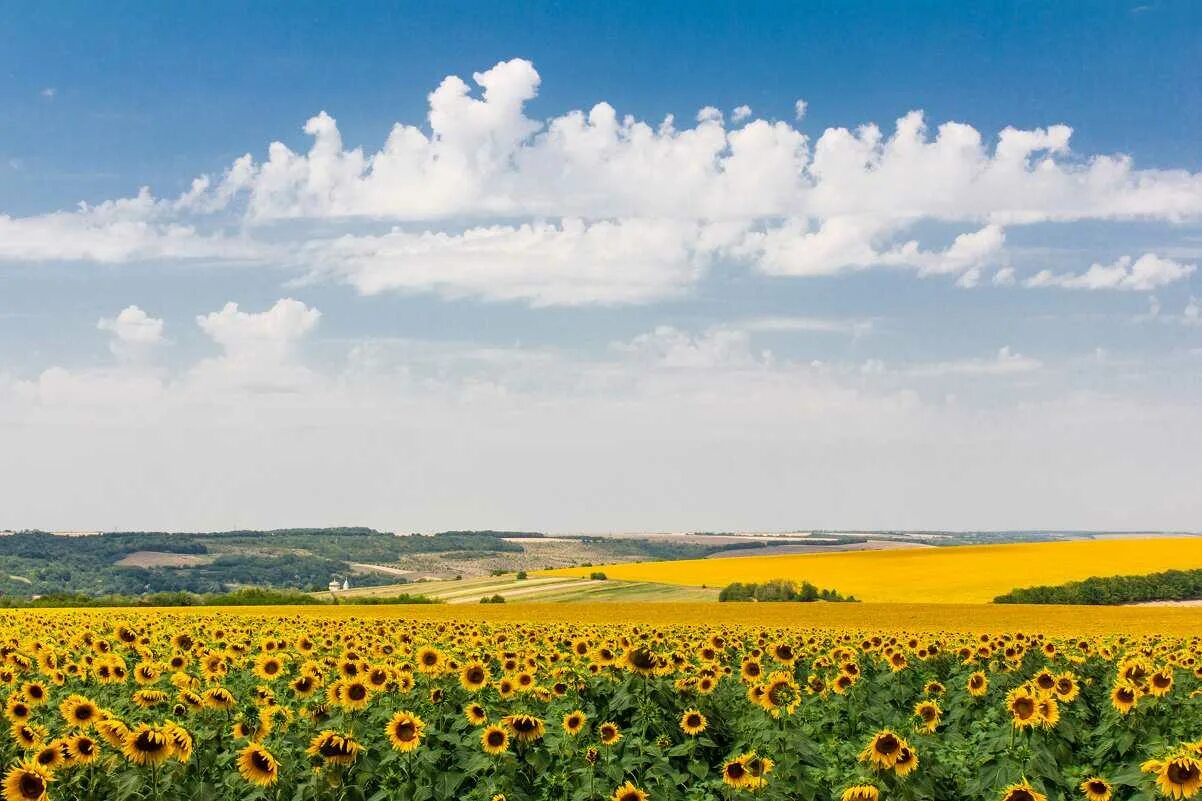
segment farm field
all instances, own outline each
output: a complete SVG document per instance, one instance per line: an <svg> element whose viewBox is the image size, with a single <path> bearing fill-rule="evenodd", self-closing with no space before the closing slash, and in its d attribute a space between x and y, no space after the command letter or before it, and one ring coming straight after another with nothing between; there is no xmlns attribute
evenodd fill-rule
<svg viewBox="0 0 1202 801"><path fill-rule="evenodd" d="M660 583L615 581L594 581L586 578L564 577L531 577L520 581L510 575L450 581L423 582L355 588L337 593L338 598L387 597L402 594L417 594L449 604L479 603L481 597L502 596L507 602L577 602L658 601L664 602L717 601L718 589ZM328 597L328 593L313 593L319 597Z"/></svg>
<svg viewBox="0 0 1202 801"><path fill-rule="evenodd" d="M541 572L539 576L579 576L600 568L612 579L720 587L732 581L757 582L780 578L804 581L870 602L923 603L985 603L1017 587L1056 584L1098 576L1146 574L1171 569L1202 568L1202 537L1094 540L792 555L636 563L583 569L572 568Z"/></svg>
<svg viewBox="0 0 1202 801"><path fill-rule="evenodd" d="M1195 611L1181 608L1107 608L1082 621L1079 609L897 604L530 604L507 606L297 607L166 610L57 610L0 613L0 636L7 644L1 678L10 731L0 737L6 756L5 800L211 798L329 800L398 799L664 801L733 801L744 798L844 801L1010 801L1191 798L1202 775L1202 677Z"/></svg>

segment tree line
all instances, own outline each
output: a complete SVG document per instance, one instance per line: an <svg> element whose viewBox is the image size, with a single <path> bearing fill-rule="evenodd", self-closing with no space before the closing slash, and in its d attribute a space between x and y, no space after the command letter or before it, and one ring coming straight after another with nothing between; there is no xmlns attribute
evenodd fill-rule
<svg viewBox="0 0 1202 801"><path fill-rule="evenodd" d="M1082 605L1112 605L1156 601L1202 600L1202 569L1194 570L1172 570L1146 575L1133 575L1089 578L1060 585L1020 588L994 598L994 604L1059 604Z"/></svg>
<svg viewBox="0 0 1202 801"><path fill-rule="evenodd" d="M761 583L751 583L735 582L728 585L720 591L719 602L755 601L760 602L814 602L818 601L839 602L857 602L855 596L844 596L835 590L819 588L807 581L802 581L800 585L795 582L784 579L776 579Z"/></svg>

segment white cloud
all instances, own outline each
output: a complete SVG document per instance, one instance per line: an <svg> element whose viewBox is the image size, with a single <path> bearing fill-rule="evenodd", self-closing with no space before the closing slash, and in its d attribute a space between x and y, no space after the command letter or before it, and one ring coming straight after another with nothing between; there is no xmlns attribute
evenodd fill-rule
<svg viewBox="0 0 1202 801"><path fill-rule="evenodd" d="M729 128L716 107L701 108L692 127L678 128L671 115L657 123L624 116L606 102L539 120L526 116L526 104L537 95L541 79L531 62L515 58L473 75L474 85L450 75L429 94L426 126L397 122L378 152L346 145L334 117L322 111L303 126L312 141L303 153L273 141L261 161L247 153L218 176L201 175L175 200L156 199L148 193L67 212L0 219L0 261L241 260L283 262L349 281L363 291L426 291L546 304L645 302L686 292L719 259L772 275L811 276L882 266L903 267L973 285L1004 253L1004 229L1035 223L1066 223L1083 220L1196 220L1202 217L1202 175L1182 170L1137 169L1128 157L1072 154L1069 126L1002 130L993 143L970 125L950 121L930 130L921 111L904 115L888 134L875 124L827 129L813 139L794 122L753 119L747 106L735 108ZM943 250L918 241L909 231L924 222L939 223L959 235ZM1123 286L1143 287L1170 280L1162 258L1153 270L1137 261ZM613 256L595 242L601 232L616 236L624 256ZM636 242L646 239L650 246L631 259ZM1074 276L1051 276L1047 279L1071 286Z"/></svg>
<svg viewBox="0 0 1202 801"><path fill-rule="evenodd" d="M391 290L415 292L432 290L448 297L478 296L490 299L525 300L536 306L648 302L676 294L694 283L709 263L714 248L707 243L707 234L694 223L669 220L640 219L588 222L568 218L559 224L539 223L477 227L459 233L407 232L398 229L380 236L348 236L311 245L302 257L312 270L340 275L366 295Z"/></svg>
<svg viewBox="0 0 1202 801"><path fill-rule="evenodd" d="M797 121L802 121L806 114L808 106L806 101L802 99L797 99L794 104L794 116Z"/></svg>
<svg viewBox="0 0 1202 801"><path fill-rule="evenodd" d="M57 89L54 87L46 87L41 90L40 95L44 98L49 99L53 99L57 93Z"/></svg>
<svg viewBox="0 0 1202 801"><path fill-rule="evenodd" d="M1183 312L1182 318L1184 323L1191 326L1202 326L1202 306L1197 298L1191 296Z"/></svg>
<svg viewBox="0 0 1202 801"><path fill-rule="evenodd" d="M268 310L256 313L241 311L237 303L229 302L221 310L197 317L197 325L224 350L221 356L202 361L192 369L190 378L198 384L231 391L247 390L261 392L293 391L313 381L314 377L310 370L295 360L294 345L317 325L321 312L297 300L286 298L278 301Z"/></svg>
<svg viewBox="0 0 1202 801"><path fill-rule="evenodd" d="M116 355L122 358L133 359L141 358L163 343L164 320L150 316L136 305L129 305L112 318L101 318L97 324L97 329L111 333L110 349Z"/></svg>
<svg viewBox="0 0 1202 801"><path fill-rule="evenodd" d="M83 204L75 211L16 218L0 214L0 262L86 261L116 263L154 259L225 259L248 260L263 258L270 250L270 246L241 236L203 235L192 225L172 220L173 209L170 203L155 199L145 187L135 197L106 201L95 206Z"/></svg>
<svg viewBox="0 0 1202 801"><path fill-rule="evenodd" d="M756 356L751 352L748 332L731 329L715 329L695 336L671 326L659 326L651 332L639 335L628 342L613 343L614 351L633 355L642 360L671 368L707 369L719 367L750 367L771 362L770 356Z"/></svg>
<svg viewBox="0 0 1202 801"><path fill-rule="evenodd" d="M1057 274L1046 269L1024 281L1026 287L1057 287L1069 289L1151 291L1185 278L1196 270L1196 265L1186 264L1148 253L1133 261L1127 255L1108 265L1095 263L1083 274Z"/></svg>
<svg viewBox="0 0 1202 801"><path fill-rule="evenodd" d="M906 371L908 375L920 377L958 376L1004 376L1031 372L1039 370L1043 367L1042 361L1017 353L1009 346L1002 346L993 359L965 359L913 366Z"/></svg>
<svg viewBox="0 0 1202 801"><path fill-rule="evenodd" d="M1008 287L1016 284L1016 271L1011 267L1007 266L1000 269L995 273L992 279L992 283L996 286Z"/></svg>

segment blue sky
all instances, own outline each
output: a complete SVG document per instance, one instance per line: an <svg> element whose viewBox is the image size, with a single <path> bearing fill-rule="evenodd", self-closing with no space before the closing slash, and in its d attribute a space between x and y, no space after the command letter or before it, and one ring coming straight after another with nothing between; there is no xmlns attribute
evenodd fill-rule
<svg viewBox="0 0 1202 801"><path fill-rule="evenodd" d="M524 526L556 530L728 528L1197 528L1202 354L1202 153L1201 12L1195 3L932 3L467 4L120 3L0 4L0 425L16 458L0 468L14 500L0 526L193 528L353 522L399 529Z"/></svg>

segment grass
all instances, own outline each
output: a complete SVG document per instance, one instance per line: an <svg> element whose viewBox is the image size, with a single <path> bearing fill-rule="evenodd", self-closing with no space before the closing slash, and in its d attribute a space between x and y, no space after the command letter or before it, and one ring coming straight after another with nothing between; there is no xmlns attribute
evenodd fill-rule
<svg viewBox="0 0 1202 801"><path fill-rule="evenodd" d="M949 547L925 549L850 552L635 563L586 568L569 568L539 572L538 578L582 576L600 568L612 579L637 582L720 587L733 581L760 582L780 578L811 582L869 602L900 603L952 603L987 604L995 597L1018 587L1069 582L1095 576L1150 573L1171 569L1202 568L1202 537L1123 539Z"/></svg>

